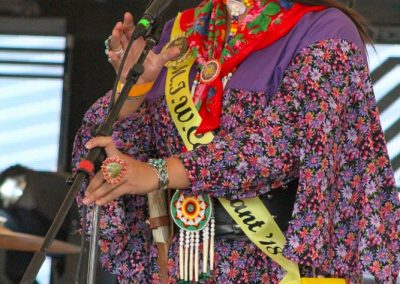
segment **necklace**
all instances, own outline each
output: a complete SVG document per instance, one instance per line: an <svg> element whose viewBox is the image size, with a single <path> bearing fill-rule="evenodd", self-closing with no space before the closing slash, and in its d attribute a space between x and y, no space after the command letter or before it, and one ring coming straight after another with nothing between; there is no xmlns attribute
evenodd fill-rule
<svg viewBox="0 0 400 284"><path fill-rule="evenodd" d="M254 4L254 0L246 0L242 1L236 0L227 0L226 5L227 8L230 14L230 29L227 41L230 41L236 34L238 30L239 22L239 17L245 13L247 9L248 9Z"/></svg>

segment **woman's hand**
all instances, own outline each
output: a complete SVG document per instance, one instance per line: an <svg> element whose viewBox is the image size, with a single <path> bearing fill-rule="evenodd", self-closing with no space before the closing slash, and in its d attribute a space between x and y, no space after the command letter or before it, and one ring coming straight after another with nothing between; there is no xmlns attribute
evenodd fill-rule
<svg viewBox="0 0 400 284"><path fill-rule="evenodd" d="M103 205L125 194L146 194L158 189L158 178L151 166L146 163L133 159L128 156L121 153L116 147L111 137L95 137L86 144L86 149L91 149L97 147L103 147L108 157L117 157L124 160L127 164L127 171L120 182L116 184L111 184L107 183L101 171L100 171L92 178L86 191L83 203L87 205L94 202L98 205Z"/></svg>
<svg viewBox="0 0 400 284"><path fill-rule="evenodd" d="M135 28L132 15L127 12L124 16L123 22L118 22L112 31L109 41L109 50L108 54L111 63L116 71L117 72L122 60L123 54L122 52L117 52L121 50L124 52L129 52L126 50L131 38L131 36ZM154 81L157 77L166 62L178 56L180 51L178 47L172 47L157 55L154 52L150 51L144 63L145 70L137 82L141 84ZM144 39L140 37L133 43L122 72L121 79L124 82L129 71L135 62L136 63L140 55L146 44Z"/></svg>

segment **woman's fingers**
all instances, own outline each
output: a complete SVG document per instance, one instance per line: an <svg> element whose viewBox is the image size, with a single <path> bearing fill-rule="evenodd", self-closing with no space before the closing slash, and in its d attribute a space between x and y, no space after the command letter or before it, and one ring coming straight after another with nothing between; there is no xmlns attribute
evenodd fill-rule
<svg viewBox="0 0 400 284"><path fill-rule="evenodd" d="M138 83L144 83L152 81L154 81L157 77L161 70L165 65L167 62L175 58L179 55L180 51L181 50L177 47L173 47L164 51L160 54L156 54L151 51L149 53L146 59L144 64L145 68L145 71L139 79Z"/></svg>
<svg viewBox="0 0 400 284"><path fill-rule="evenodd" d="M127 40L129 41L131 38L131 36L135 28L134 22L133 20L133 16L128 12L127 11L124 15L123 28L123 33L124 33Z"/></svg>
<svg viewBox="0 0 400 284"><path fill-rule="evenodd" d="M179 47L175 46L171 48L168 48L166 51L162 52L159 61L158 65L159 64L162 66L164 66L167 62L172 60L176 58L180 54L180 50Z"/></svg>
<svg viewBox="0 0 400 284"><path fill-rule="evenodd" d="M92 149L98 147L104 148L105 151L108 157L113 156L118 156L120 157L124 155L116 148L116 147L111 137L109 136L101 136L90 139L85 145L86 149Z"/></svg>
<svg viewBox="0 0 400 284"><path fill-rule="evenodd" d="M115 184L103 183L95 189L94 185L90 191L88 187L88 189L85 193L85 198L83 199L83 203L87 205L93 202L94 202L98 205L102 205L124 194L125 192L124 183L127 181L122 181L121 183ZM92 186L92 181L91 184Z"/></svg>
<svg viewBox="0 0 400 284"><path fill-rule="evenodd" d="M86 190L85 195L86 197L89 193L90 194L93 192L102 185L105 181L104 177L101 171L99 171L94 177L90 179L90 182Z"/></svg>
<svg viewBox="0 0 400 284"><path fill-rule="evenodd" d="M124 47L122 46L121 45L121 40L123 33L123 23L121 22L117 22L112 31L109 41L109 47L110 51L117 51Z"/></svg>
<svg viewBox="0 0 400 284"><path fill-rule="evenodd" d="M102 171L99 171L91 180L85 193L85 197L82 202L87 205L93 202L97 204L101 205L112 200L123 194L123 190L130 190L122 185L127 182L127 177L123 178L120 183L114 184L106 183ZM129 158L121 153L116 147L111 137L107 136L101 136L90 139L85 145L88 150L98 147L104 148L105 151L108 157L118 157L124 159L126 162ZM122 186L122 192L120 187ZM102 201L107 200L106 202Z"/></svg>
<svg viewBox="0 0 400 284"><path fill-rule="evenodd" d="M111 63L116 71L119 69L121 62L122 56L124 52L130 52L121 76L123 81L132 65L136 62L141 52L144 48L146 44L145 40L142 38L136 39L130 51L126 50L135 27L131 13L125 13L123 22L118 22L113 29L109 44L110 49L108 54L110 63ZM165 64L169 61L177 57L180 53L179 47L172 47L157 55L151 52L149 54L144 64L145 68L145 74L143 74L138 82L143 83L154 81Z"/></svg>
<svg viewBox="0 0 400 284"><path fill-rule="evenodd" d="M122 58L115 53L116 52L111 51L110 50L108 54L109 60L109 61L112 65L115 70L119 70L118 69L121 63Z"/></svg>
<svg viewBox="0 0 400 284"><path fill-rule="evenodd" d="M91 180L85 194L85 196L82 202L86 205L90 204L94 202L98 205L103 205L126 194L146 194L157 189L159 183L153 168L147 163L133 159L127 156L123 156L123 158L126 163L126 171L117 181L117 183L107 183L108 177L103 176L103 171L98 172ZM93 138L88 144L95 145L102 145L111 148L107 139L98 139L93 141ZM108 168L104 175L111 174Z"/></svg>
<svg viewBox="0 0 400 284"><path fill-rule="evenodd" d="M132 34L135 28L132 15L129 13L125 13L123 22L120 30L118 30L120 33L120 43L124 51L125 50L126 50L130 41L131 37Z"/></svg>
<svg viewBox="0 0 400 284"><path fill-rule="evenodd" d="M107 193L100 197L95 201L96 205L98 205L100 206L110 202L127 193L129 189L125 182L122 184L112 190L107 192Z"/></svg>
<svg viewBox="0 0 400 284"><path fill-rule="evenodd" d="M119 66L121 62L122 56L124 52L124 47L122 43L122 34L123 26L122 22L118 22L112 31L112 33L108 40L108 60L113 66L115 70L118 70Z"/></svg>

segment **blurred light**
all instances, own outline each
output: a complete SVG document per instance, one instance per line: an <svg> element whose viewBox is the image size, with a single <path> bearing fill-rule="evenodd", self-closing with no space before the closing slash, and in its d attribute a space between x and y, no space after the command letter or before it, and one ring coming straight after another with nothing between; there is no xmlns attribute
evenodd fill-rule
<svg viewBox="0 0 400 284"><path fill-rule="evenodd" d="M6 178L4 182L0 186L0 198L3 204L3 207L6 208L15 203L21 197L26 186L26 182L24 177L20 176L16 177L10 177Z"/></svg>

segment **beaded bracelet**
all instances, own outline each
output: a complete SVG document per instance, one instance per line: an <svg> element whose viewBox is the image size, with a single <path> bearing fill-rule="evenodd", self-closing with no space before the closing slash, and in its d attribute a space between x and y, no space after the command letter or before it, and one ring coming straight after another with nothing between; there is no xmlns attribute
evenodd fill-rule
<svg viewBox="0 0 400 284"><path fill-rule="evenodd" d="M166 160L162 159L149 159L148 163L155 171L158 177L159 182L159 186L158 190L166 190L168 186L169 182L168 172L167 169L167 165Z"/></svg>

